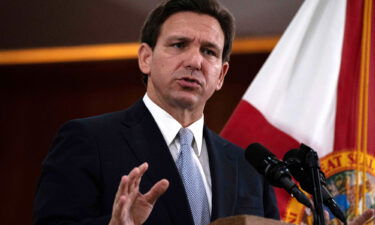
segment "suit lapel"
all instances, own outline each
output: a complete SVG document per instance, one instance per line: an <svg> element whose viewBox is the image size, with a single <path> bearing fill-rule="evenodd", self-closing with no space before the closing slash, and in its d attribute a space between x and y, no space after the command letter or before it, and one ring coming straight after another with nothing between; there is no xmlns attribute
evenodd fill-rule
<svg viewBox="0 0 375 225"><path fill-rule="evenodd" d="M185 192L184 187L173 159L162 135L158 127L151 114L141 100L129 110L123 123L124 127L123 131L124 137L134 153L139 160L140 163L144 162L148 162L149 166L149 170L145 174L151 181L150 185L147 190L158 181L164 178L168 180L170 184L168 189L164 195L159 199L157 204L161 203L166 206L174 224L193 224L193 221Z"/></svg>
<svg viewBox="0 0 375 225"><path fill-rule="evenodd" d="M237 198L238 170L236 156L229 151L231 150L226 148L227 143L225 142L214 134L207 128L205 126L204 132L210 163L210 168L212 184L212 216L211 218L213 222L215 219L228 216L233 215L234 211L235 201Z"/></svg>
<svg viewBox="0 0 375 225"><path fill-rule="evenodd" d="M123 136L140 163L145 162L149 162L149 169L145 175L150 181L150 185L145 187L147 191L153 184L164 178L171 183L166 193L159 199L157 204L163 204L167 209L174 224L185 225L192 225L193 221L183 184L176 166L162 135L158 127L151 114L141 100L128 110L123 123ZM237 197L238 171L236 157L226 147L227 143L222 140L205 127L204 132L209 158L212 186L212 214L211 219L214 220L218 218L232 215L234 211L235 201Z"/></svg>

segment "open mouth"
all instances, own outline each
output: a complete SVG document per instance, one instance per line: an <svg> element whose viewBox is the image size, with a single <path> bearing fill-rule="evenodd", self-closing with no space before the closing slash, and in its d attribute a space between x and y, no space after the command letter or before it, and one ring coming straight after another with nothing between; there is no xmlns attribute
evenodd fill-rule
<svg viewBox="0 0 375 225"><path fill-rule="evenodd" d="M185 78L187 77L179 79L179 83L182 87L191 88L196 88L200 86L201 85L199 81L195 79Z"/></svg>
<svg viewBox="0 0 375 225"><path fill-rule="evenodd" d="M193 79L185 78L182 79L185 80L185 81L195 83L200 84L197 80Z"/></svg>

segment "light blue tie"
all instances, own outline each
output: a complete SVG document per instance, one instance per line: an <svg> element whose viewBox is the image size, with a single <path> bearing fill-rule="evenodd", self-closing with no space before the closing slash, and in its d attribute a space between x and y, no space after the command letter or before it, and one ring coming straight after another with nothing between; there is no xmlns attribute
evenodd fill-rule
<svg viewBox="0 0 375 225"><path fill-rule="evenodd" d="M193 135L191 131L187 128L181 128L179 132L179 138L181 146L179 155L176 163L183 182L190 206L194 221L195 225L206 225L210 223L209 208L208 201L204 186L203 179L195 162L192 156L192 147Z"/></svg>

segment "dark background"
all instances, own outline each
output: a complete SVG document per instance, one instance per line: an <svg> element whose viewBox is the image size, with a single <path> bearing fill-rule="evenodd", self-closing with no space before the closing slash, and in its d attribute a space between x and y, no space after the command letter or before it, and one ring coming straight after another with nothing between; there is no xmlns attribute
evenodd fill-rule
<svg viewBox="0 0 375 225"><path fill-rule="evenodd" d="M145 91L141 78L136 59L104 61L26 64L15 65L1 63L2 52L9 50L59 46L99 45L109 43L137 42L140 28L147 13L159 0L55 0L51 1L39 0L30 1L18 0L1 0L0 5L0 179L0 212L1 224L8 225L32 224L32 204L42 161L46 155L53 138L60 126L70 119L90 116L123 109L129 106L144 95ZM298 0L273 1L269 0L221 0L232 12L236 18L237 38L244 38L280 36L302 2ZM259 51L232 55L230 68L222 90L214 95L206 105L205 118L208 127L219 133L270 52Z"/></svg>
<svg viewBox="0 0 375 225"><path fill-rule="evenodd" d="M160 0L34 0L30 1L22 0L0 0L0 49L15 49L56 46L69 46L95 44L133 42L138 40L141 25L148 13ZM252 37L279 36L285 29L303 1L297 0L218 0L232 12L235 18L237 37Z"/></svg>
<svg viewBox="0 0 375 225"><path fill-rule="evenodd" d="M41 162L46 155L53 138L60 126L65 122L71 119L90 116L113 111L121 110L129 106L144 95L145 91L138 68L137 60L128 60L47 64L8 66L0 66L1 81L0 86L0 173L1 180L0 191L0 212L1 224L12 225L31 224L32 218L32 203L38 177L41 170ZM208 102L205 112L205 119L208 126L216 132L220 131L243 95L251 81L266 58L268 54L258 54L236 55L232 56L230 71L226 78L223 89L215 94Z"/></svg>

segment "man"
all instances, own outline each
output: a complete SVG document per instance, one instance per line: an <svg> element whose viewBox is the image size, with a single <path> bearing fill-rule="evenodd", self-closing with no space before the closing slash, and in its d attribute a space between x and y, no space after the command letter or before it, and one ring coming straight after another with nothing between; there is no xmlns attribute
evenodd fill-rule
<svg viewBox="0 0 375 225"><path fill-rule="evenodd" d="M215 91L220 90L229 67L229 56L234 33L233 17L214 0L172 0L160 4L148 17L142 30L141 45L139 49L139 67L146 77L147 91L143 99L124 111L69 122L62 127L54 141L52 148L43 164L43 169L36 195L34 209L34 224L41 224L180 224L205 224L218 218L239 214L250 214L275 218L279 218L273 191L244 159L243 150L224 140L204 126L203 112L205 104ZM190 188L186 180L193 175L188 172L187 178L183 176L178 163L182 146L179 137L180 128L187 128L194 135L191 158L198 175L188 182L200 181L199 188L203 190L198 204L192 200ZM203 205L198 217L194 211Z"/></svg>
<svg viewBox="0 0 375 225"><path fill-rule="evenodd" d="M54 141L52 148L43 164L43 169L36 195L34 209L34 224L108 224L113 225L154 224L203 225L218 218L241 214L250 214L279 219L273 190L269 186L244 159L243 150L221 138L204 126L203 110L206 103L213 93L221 88L229 67L229 57L233 35L233 19L229 12L222 8L213 0L171 0L161 4L151 12L142 30L141 44L138 55L140 69L146 76L147 89L145 97L126 110L95 117L70 121L62 127Z"/></svg>

